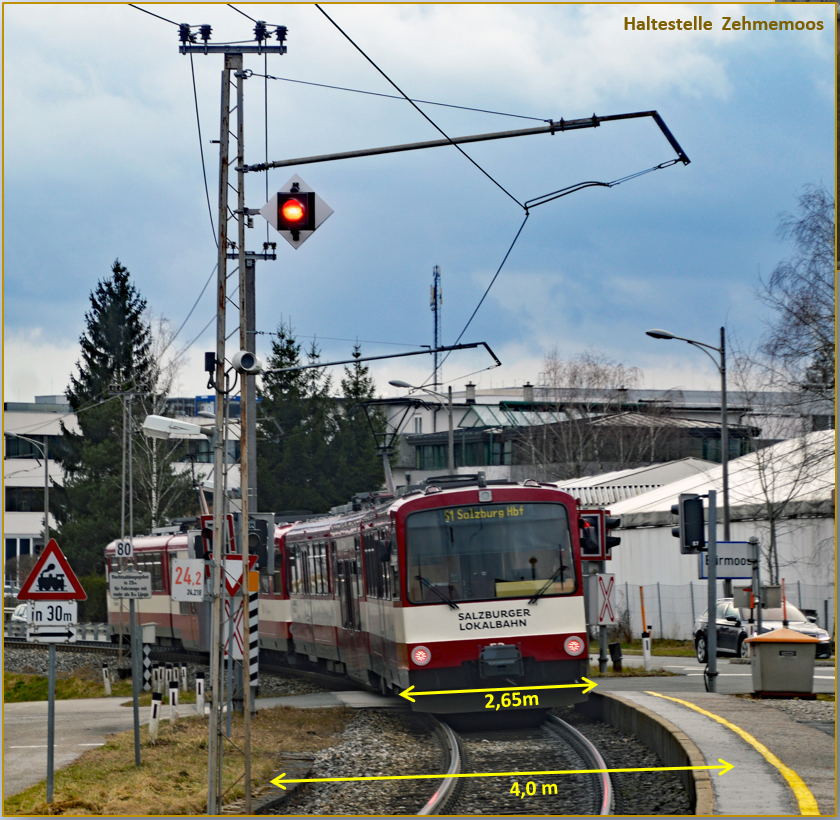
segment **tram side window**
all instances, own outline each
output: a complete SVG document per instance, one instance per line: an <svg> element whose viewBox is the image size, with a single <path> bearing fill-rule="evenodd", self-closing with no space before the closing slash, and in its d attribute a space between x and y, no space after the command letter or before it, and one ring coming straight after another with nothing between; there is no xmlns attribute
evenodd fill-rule
<svg viewBox="0 0 840 820"><path fill-rule="evenodd" d="M327 561L327 542L319 542L311 545L309 552L309 574L310 582L309 593L316 595L325 595L329 594L329 579Z"/></svg>
<svg viewBox="0 0 840 820"><path fill-rule="evenodd" d="M356 597L361 600L364 596L364 585L361 575L362 561L361 542L359 536L355 536L355 558L353 562L353 569Z"/></svg>
<svg viewBox="0 0 840 820"><path fill-rule="evenodd" d="M151 576L152 590L156 592L163 591L163 583L161 559L161 553L157 552L153 553L144 553L136 557L137 570L150 573Z"/></svg>
<svg viewBox="0 0 840 820"><path fill-rule="evenodd" d="M376 541L373 533L365 533L363 538L365 571L365 576L367 583L367 593L369 598L381 598L381 580L376 551Z"/></svg>
<svg viewBox="0 0 840 820"><path fill-rule="evenodd" d="M282 566L283 556L279 547L275 546L274 565L274 576L273 591L275 595L279 595L283 593L282 584Z"/></svg>
<svg viewBox="0 0 840 820"><path fill-rule="evenodd" d="M388 557L388 546L383 533L378 533L376 541L377 549L377 560L379 571L380 581L381 597L385 600L391 600L392 596L391 585L391 569Z"/></svg>
<svg viewBox="0 0 840 820"><path fill-rule="evenodd" d="M294 545L289 547L287 555L288 559L288 586L290 594L302 594L304 591L302 565L299 545Z"/></svg>
<svg viewBox="0 0 840 820"><path fill-rule="evenodd" d="M388 559L390 575L392 599L397 599L400 595L399 588L400 590L399 569L397 561L398 554L396 532L396 528L392 528L390 535L388 550Z"/></svg>

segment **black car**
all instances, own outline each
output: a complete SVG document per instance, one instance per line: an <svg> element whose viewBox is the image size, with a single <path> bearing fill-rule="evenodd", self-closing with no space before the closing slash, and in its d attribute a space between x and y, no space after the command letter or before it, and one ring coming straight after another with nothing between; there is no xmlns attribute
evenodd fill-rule
<svg viewBox="0 0 840 820"><path fill-rule="evenodd" d="M744 642L749 635L750 608L735 608L732 598L717 599L716 613L718 654L728 654L747 658L749 646ZM786 609L789 629L817 638L819 642L816 647L816 657L830 657L833 650L833 642L829 633L819 627L796 607L788 603ZM707 645L706 636L708 617L708 609L696 621L694 627L694 640L697 659L700 663L707 663ZM769 632L783 627L783 608L770 608L762 610L762 633Z"/></svg>

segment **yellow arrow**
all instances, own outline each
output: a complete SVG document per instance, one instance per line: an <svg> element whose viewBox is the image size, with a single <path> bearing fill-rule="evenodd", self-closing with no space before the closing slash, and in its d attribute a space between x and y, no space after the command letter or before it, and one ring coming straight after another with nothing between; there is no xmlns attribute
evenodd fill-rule
<svg viewBox="0 0 840 820"><path fill-rule="evenodd" d="M718 774L722 775L734 768L731 764L719 758L720 765L635 768L616 768L573 770L562 770L519 772L444 774L381 776L342 777L285 779L285 772L279 775L270 781L274 785L285 790L285 784L297 783L403 780L458 778L489 777L527 777L590 773L621 773L698 770L718 770Z"/></svg>
<svg viewBox="0 0 840 820"><path fill-rule="evenodd" d="M585 677L581 677L584 683L555 685L488 688L453 690L431 691L416 692L413 685L399 694L402 697L414 703L417 696L471 693L504 692L519 692L529 690L560 689L565 688L583 688L582 694L586 694L599 684Z"/></svg>

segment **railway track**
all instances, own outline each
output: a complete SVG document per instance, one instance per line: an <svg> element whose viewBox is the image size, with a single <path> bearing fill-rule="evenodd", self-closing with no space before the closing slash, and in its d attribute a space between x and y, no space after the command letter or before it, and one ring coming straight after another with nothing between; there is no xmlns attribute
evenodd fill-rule
<svg viewBox="0 0 840 820"><path fill-rule="evenodd" d="M606 815L612 813L614 805L612 784L608 773L532 777L447 777L418 814L491 814L500 815L527 814ZM447 775L490 772L585 769L605 769L606 765L594 744L575 728L553 715L547 715L541 724L530 727L503 730L455 731L446 723L437 720L435 730L448 761Z"/></svg>
<svg viewBox="0 0 840 820"><path fill-rule="evenodd" d="M260 669L265 673L310 682L332 691L355 689L360 690L379 691L370 687L366 687L345 677L266 661L261 658ZM160 662L183 663L209 667L209 653L190 651L177 648L155 647L150 652L151 660ZM56 651L64 653L90 653L113 657L118 655L118 648L114 643L98 642L79 642L72 644L56 644ZM4 637L4 646L10 648L19 648L36 647L46 651L48 645L30 643L23 639ZM124 646L124 658L129 659L130 655Z"/></svg>

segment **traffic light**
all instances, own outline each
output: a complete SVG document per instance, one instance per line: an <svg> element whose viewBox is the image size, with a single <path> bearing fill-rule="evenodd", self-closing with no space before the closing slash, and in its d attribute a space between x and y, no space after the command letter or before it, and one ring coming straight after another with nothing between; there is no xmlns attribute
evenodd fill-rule
<svg viewBox="0 0 840 820"><path fill-rule="evenodd" d="M680 494L678 504L672 505L671 510L672 514L679 516L679 527L672 527L672 536L680 538L680 551L684 554L696 554L702 552L705 547L705 529L702 497L696 494Z"/></svg>
<svg viewBox="0 0 840 820"><path fill-rule="evenodd" d="M607 557L610 557L610 549L621 544L621 538L609 534L610 531L619 527L620 525L620 518L610 516L608 511L606 511L604 522L604 528L606 533L605 538L605 553Z"/></svg>
<svg viewBox="0 0 840 820"><path fill-rule="evenodd" d="M581 560L601 560L603 554L602 550L601 535L601 514L597 511L580 515L580 532Z"/></svg>
<svg viewBox="0 0 840 820"><path fill-rule="evenodd" d="M277 193L277 229L281 231L290 230L293 240L298 241L302 230L315 230L315 192L304 192L299 190L288 193Z"/></svg>
<svg viewBox="0 0 840 820"><path fill-rule="evenodd" d="M249 522L248 543L248 550L250 554L257 556L257 564L260 569L267 569L268 563L268 521L264 518L252 518Z"/></svg>

